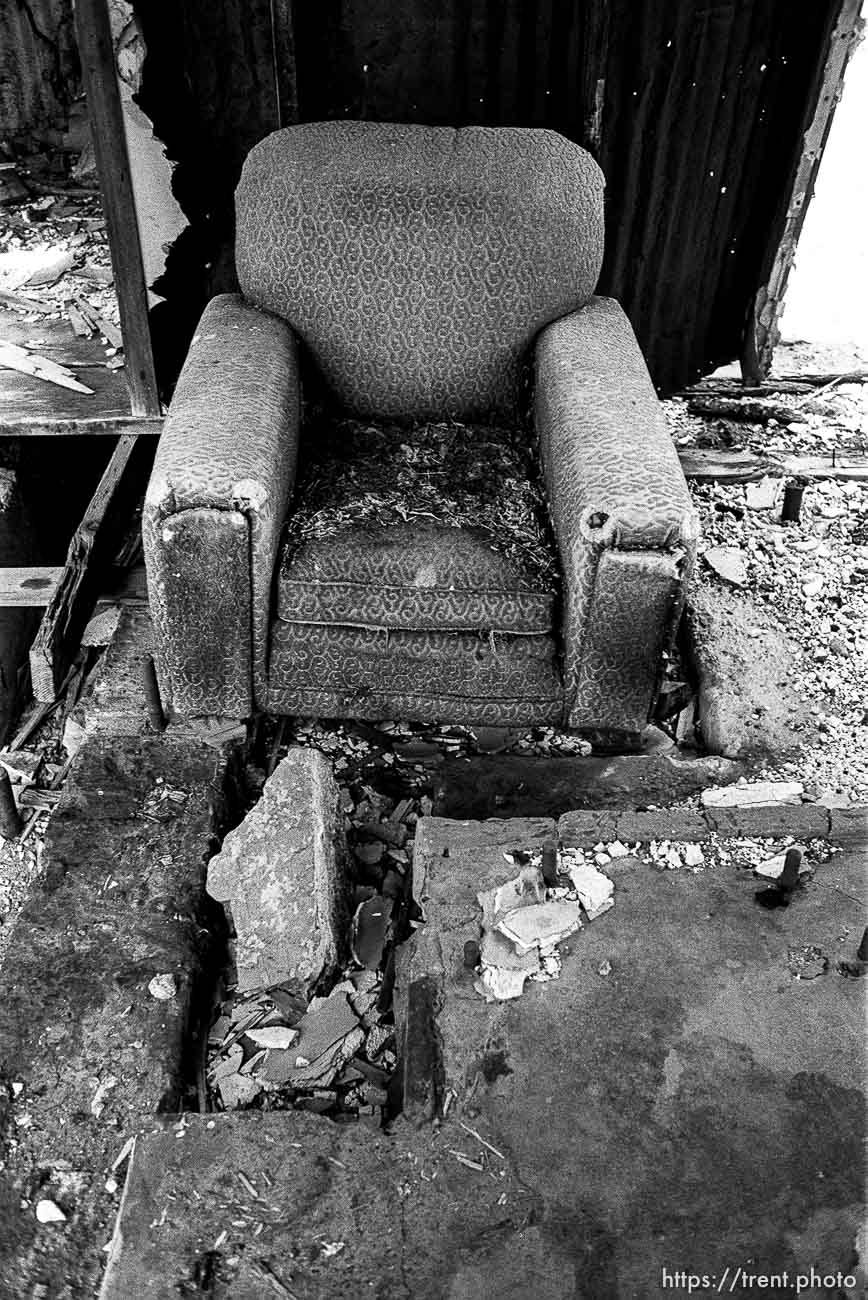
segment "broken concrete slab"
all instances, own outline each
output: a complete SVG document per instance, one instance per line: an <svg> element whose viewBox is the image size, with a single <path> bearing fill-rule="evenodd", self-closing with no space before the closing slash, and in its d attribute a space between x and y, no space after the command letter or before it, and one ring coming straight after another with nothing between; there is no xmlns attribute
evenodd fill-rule
<svg viewBox="0 0 868 1300"><path fill-rule="evenodd" d="M339 811L337 788L329 761L318 750L292 747L265 784L261 797L239 826L227 834L220 852L209 863L207 889L212 897L229 905L236 932L235 956L239 989L248 990L286 983L308 997L320 980L336 969L345 951L348 915L344 868L343 821Z"/></svg>
<svg viewBox="0 0 868 1300"><path fill-rule="evenodd" d="M586 810L566 813L558 820L558 833L561 844L568 847L590 848L598 842L617 841L626 844L656 840L700 841L709 839L713 833L710 825L699 809L663 809L652 812L632 812L614 813L604 809L597 811Z"/></svg>
<svg viewBox="0 0 868 1300"><path fill-rule="evenodd" d="M598 842L645 843L664 840L701 843L715 836L734 838L770 838L790 836L800 839L829 839L853 847L864 846L868 840L868 822L865 807L836 808L820 803L780 803L725 807L659 809L651 812L629 812L615 813L610 810L581 810L564 814L558 821L559 840L563 846L589 848Z"/></svg>
<svg viewBox="0 0 868 1300"><path fill-rule="evenodd" d="M434 812L437 816L475 818L545 815L557 816L568 811L587 808L641 809L651 805L668 805L682 801L706 787L737 780L745 771L743 764L719 757L683 759L666 754L635 754L612 756L541 757L512 754L448 759L442 765L435 793Z"/></svg>
<svg viewBox="0 0 868 1300"><path fill-rule="evenodd" d="M700 802L704 808L741 808L774 805L801 805L804 788L801 782L759 781L740 783L724 788L709 788L701 791Z"/></svg>
<svg viewBox="0 0 868 1300"><path fill-rule="evenodd" d="M399 1057L404 1063L404 1113L414 1122L423 1122L442 1112L447 1092L456 1093L463 1087L462 1051L475 1052L489 1039L509 1003L484 1001L474 988L475 974L464 965L464 943L480 938L481 910L477 895L506 884L515 874L515 864L504 859L504 853L539 851L554 838L556 826L551 818L535 818L456 822L429 816L418 822L413 865L413 894L427 921L397 952L395 997ZM465 1004L469 1018L456 1027L470 1036L464 1046L451 1042L453 1019L442 1015L453 994ZM448 1059L455 1076L443 1072L442 1063Z"/></svg>
<svg viewBox="0 0 868 1300"><path fill-rule="evenodd" d="M0 1133L5 1151L0 1183L0 1295L55 1295L93 1295L113 1199L104 1184L133 1115L184 1105L195 1086L194 1044L210 1000L211 966L223 957L218 910L205 895L205 862L213 842L212 803L222 781L220 759L199 746L186 752L165 743L92 739L78 753L46 833L42 877L16 923L0 974ZM140 814L152 792L168 784L186 794L171 820L153 821ZM68 1220L60 1234L36 1224L34 1191L60 1205ZM172 996L157 1000L148 990L157 976L171 978Z"/></svg>
<svg viewBox="0 0 868 1300"><path fill-rule="evenodd" d="M860 1147L865 1128L863 1038L864 982L835 975L831 957L857 943L862 917L854 896L864 871L857 854L834 855L835 887L819 877L805 883L798 904L780 913L754 906L755 878L732 867L694 873L654 872L624 856L611 862L618 905L571 940L558 981L528 985L519 1001L486 1005L474 997L453 956L468 931L462 900L467 872L496 866L488 828L474 855L471 828L463 825L455 849L442 822L429 840L422 821L417 846L419 878L428 881L427 926L412 939L402 973L405 993L428 989L426 1032L434 1074L427 1081L413 1076L421 1058L408 1062L407 1096L417 1122L431 1103L479 1131L513 1162L522 1184L543 1200L549 1215L564 1214L574 1240L603 1241L611 1269L593 1295L658 1296L664 1269L722 1275L733 1259L749 1257L757 1271L806 1273L821 1256L831 1271L851 1269L864 1196L862 1171L847 1153ZM793 969L793 953L810 953L818 976L809 980ZM399 1028L406 1039L415 1010L409 996L398 1008Z"/></svg>

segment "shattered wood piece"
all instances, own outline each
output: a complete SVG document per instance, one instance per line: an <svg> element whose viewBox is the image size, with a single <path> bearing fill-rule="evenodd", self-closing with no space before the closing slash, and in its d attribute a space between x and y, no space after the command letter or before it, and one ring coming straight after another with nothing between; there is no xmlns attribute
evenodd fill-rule
<svg viewBox="0 0 868 1300"><path fill-rule="evenodd" d="M37 312L44 315L49 313L53 306L31 296L0 289L0 305L12 307L27 313Z"/></svg>
<svg viewBox="0 0 868 1300"><path fill-rule="evenodd" d="M549 947L559 942L582 927L581 910L579 904L566 900L555 900L514 909L497 922L497 930L517 945L520 951L526 951L535 947Z"/></svg>
<svg viewBox="0 0 868 1300"><path fill-rule="evenodd" d="M44 755L38 751L27 751L22 749L15 751L6 751L0 752L0 763L15 783L27 786L35 784L39 778L44 762Z"/></svg>
<svg viewBox="0 0 868 1300"><path fill-rule="evenodd" d="M412 811L414 803L414 798L403 798L396 806L391 813L389 817L389 822L399 822L403 823L408 814Z"/></svg>
<svg viewBox="0 0 868 1300"><path fill-rule="evenodd" d="M0 340L0 368L4 367L86 395L93 395L94 390L79 382L67 368L39 354L31 353L17 345Z"/></svg>
<svg viewBox="0 0 868 1300"><path fill-rule="evenodd" d="M571 862L568 869L570 879L589 920L593 920L614 905L614 884L612 880L589 863Z"/></svg>
<svg viewBox="0 0 868 1300"><path fill-rule="evenodd" d="M93 327L74 303L71 302L66 305L65 312L76 336L89 338L93 331Z"/></svg>
<svg viewBox="0 0 868 1300"><path fill-rule="evenodd" d="M709 808L733 808L772 805L801 805L804 788L801 782L776 782L766 781L742 785L737 784L722 788L709 788L702 791L700 796L702 805Z"/></svg>
<svg viewBox="0 0 868 1300"><path fill-rule="evenodd" d="M720 417L742 422L767 424L771 419L786 425L792 422L807 422L807 418L786 405L747 399L718 397L714 398L693 398L688 401L688 413L711 418Z"/></svg>
<svg viewBox="0 0 868 1300"><path fill-rule="evenodd" d="M97 313L92 313L92 318L99 333L107 339L110 345L118 349L123 348L123 340L121 332L113 323Z"/></svg>
<svg viewBox="0 0 868 1300"><path fill-rule="evenodd" d="M7 840L15 839L22 830L22 820L16 804L8 774L5 769L0 769L0 835Z"/></svg>
<svg viewBox="0 0 868 1300"><path fill-rule="evenodd" d="M22 789L19 799L20 806L28 808L51 809L55 807L61 796L59 791L41 790L30 787Z"/></svg>

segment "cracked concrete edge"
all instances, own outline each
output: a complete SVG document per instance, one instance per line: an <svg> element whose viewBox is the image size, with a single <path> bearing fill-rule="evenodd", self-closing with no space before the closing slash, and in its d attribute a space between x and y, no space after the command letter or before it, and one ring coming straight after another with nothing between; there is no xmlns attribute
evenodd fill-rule
<svg viewBox="0 0 868 1300"><path fill-rule="evenodd" d="M628 843L668 840L678 842L705 841L714 836L728 838L777 838L792 836L801 839L827 839L842 846L855 849L868 847L868 807L861 805L837 809L823 804L806 803L801 805L771 805L746 807L667 809L620 813L611 809L581 810L564 814L558 821L558 836L562 846L588 848L597 843L617 840Z"/></svg>

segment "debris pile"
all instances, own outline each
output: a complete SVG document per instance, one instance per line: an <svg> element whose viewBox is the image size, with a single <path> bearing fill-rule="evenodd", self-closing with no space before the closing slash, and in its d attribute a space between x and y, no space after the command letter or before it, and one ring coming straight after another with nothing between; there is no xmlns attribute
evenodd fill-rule
<svg viewBox="0 0 868 1300"><path fill-rule="evenodd" d="M57 357L44 355L39 349L50 341L40 336L40 324L67 321L76 337L102 340L105 367L112 371L123 367L123 347L104 219L98 194L65 193L61 190L5 206L3 228L0 232L0 304L20 326L33 327L22 344L0 342L0 364L76 391L92 392L75 378L75 364L64 365Z"/></svg>
<svg viewBox="0 0 868 1300"><path fill-rule="evenodd" d="M389 1013L379 1010L384 1000L382 976L367 968L351 970L325 997L314 997L309 1001L282 987L225 999L207 1037L210 1054L206 1080L224 1110L255 1104L263 1109L300 1109L329 1113L334 1118L367 1118L378 1127L389 1100L388 1090L396 1065L394 1031Z"/></svg>
<svg viewBox="0 0 868 1300"><path fill-rule="evenodd" d="M457 422L423 424L413 428L346 420L325 423L310 430L303 448L293 510L287 522L284 566L289 566L305 543L331 538L351 530L416 525L461 528L479 537L489 549L518 564L525 578L541 591L555 589L559 578L556 554L539 476L539 459L526 431L464 425ZM305 458L304 447L312 449L312 458Z"/></svg>
<svg viewBox="0 0 868 1300"><path fill-rule="evenodd" d="M865 694L868 665L868 481L812 480L805 488L799 519L782 522L779 502L757 501L756 485L691 483L691 493L701 518L701 558L693 579L699 584L718 583L737 588L780 627L797 649L792 661L780 666L793 698L819 733L820 744L805 745L797 760L770 763L760 777L801 780L809 797L824 803L841 796L849 803L868 801L868 701ZM755 626L743 627L746 647L757 634Z"/></svg>
<svg viewBox="0 0 868 1300"><path fill-rule="evenodd" d="M586 859L582 850L570 849L554 854L553 873L544 862L545 850L530 854L519 851L502 855L509 864L520 867L519 875L500 886L477 894L482 914L475 990L488 1001L510 1000L522 996L526 980L544 982L558 977L563 962L557 945L613 906L614 883ZM555 882L547 886L545 872Z"/></svg>

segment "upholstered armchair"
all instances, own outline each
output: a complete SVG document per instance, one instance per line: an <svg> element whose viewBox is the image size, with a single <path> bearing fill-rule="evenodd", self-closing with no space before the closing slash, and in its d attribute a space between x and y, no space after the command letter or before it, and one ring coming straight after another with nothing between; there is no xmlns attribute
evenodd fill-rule
<svg viewBox="0 0 868 1300"><path fill-rule="evenodd" d="M551 131L330 122L295 126L274 133L250 151L237 191L236 267L242 292L214 298L203 313L171 404L146 498L143 532L161 687L166 703L179 714L289 714L497 724L543 724L635 734L648 720L680 613L696 540L696 522L682 473L632 328L615 301L593 296L602 258L603 177L587 152Z"/></svg>

